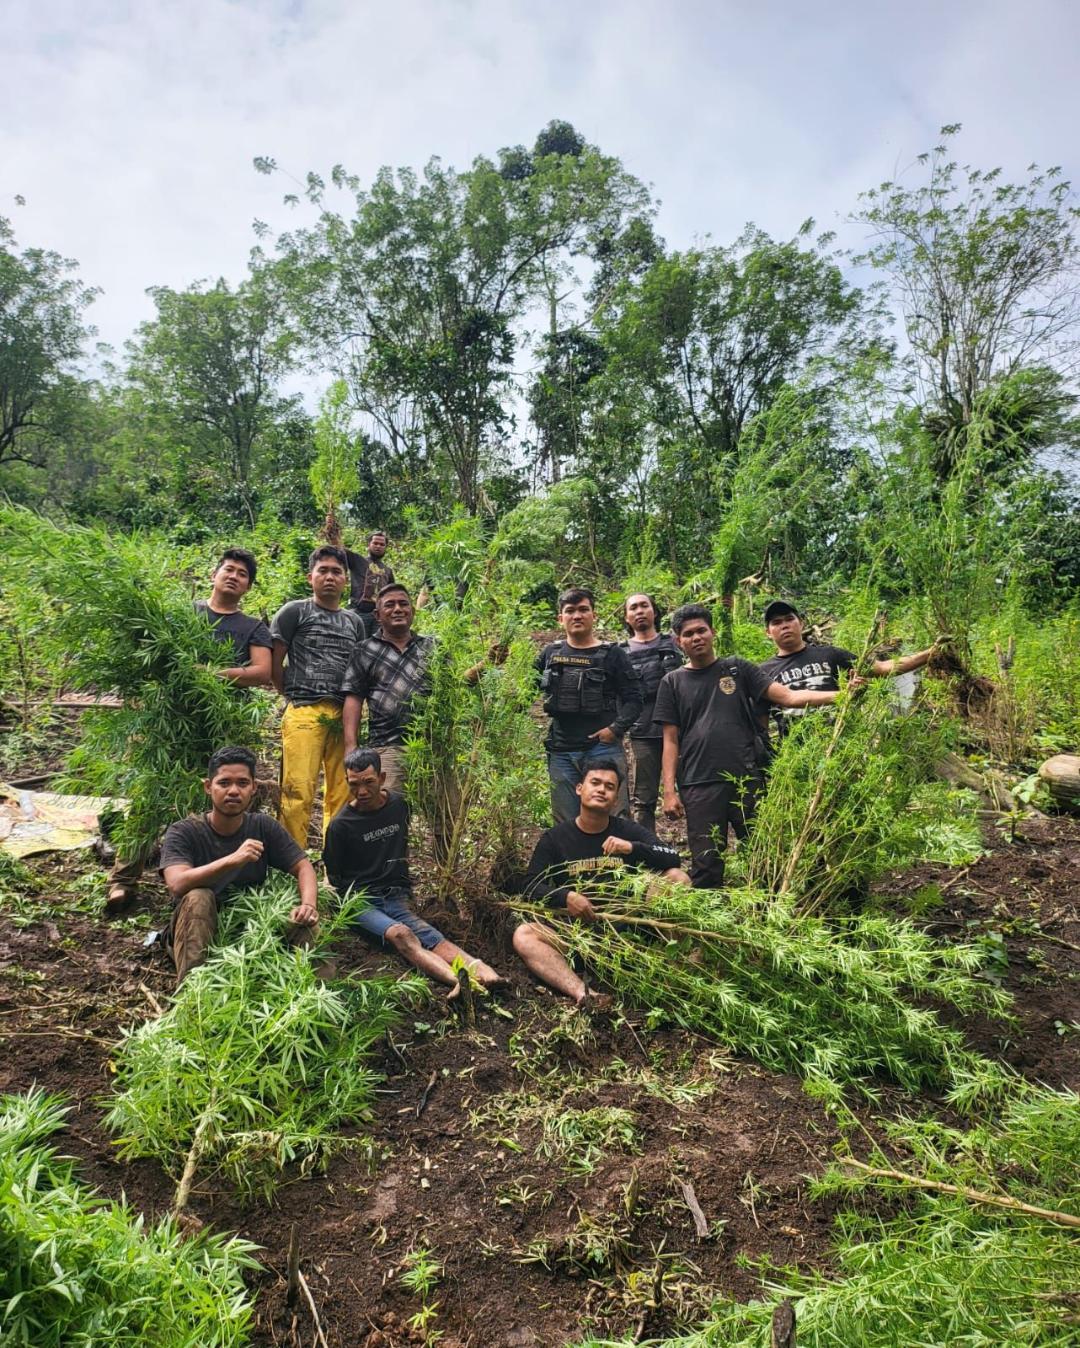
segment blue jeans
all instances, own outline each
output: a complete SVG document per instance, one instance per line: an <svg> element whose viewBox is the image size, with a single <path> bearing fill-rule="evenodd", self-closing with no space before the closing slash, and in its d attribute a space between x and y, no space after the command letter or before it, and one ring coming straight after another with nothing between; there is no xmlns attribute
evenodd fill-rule
<svg viewBox="0 0 1080 1348"><path fill-rule="evenodd" d="M442 933L423 920L408 907L406 901L410 896L404 891L386 891L381 893L372 893L368 896L370 906L361 910L352 921L352 929L358 931L372 941L386 948L386 932L398 924L406 926L418 939L425 950L433 949L445 940Z"/></svg>
<svg viewBox="0 0 1080 1348"><path fill-rule="evenodd" d="M579 799L575 789L589 764L600 759L614 760L620 767L621 781L614 814L624 816L629 815L629 801L626 780L626 759L622 743L608 744L599 742L586 750L566 751L547 751L551 806L554 823L560 823L576 818L579 810Z"/></svg>

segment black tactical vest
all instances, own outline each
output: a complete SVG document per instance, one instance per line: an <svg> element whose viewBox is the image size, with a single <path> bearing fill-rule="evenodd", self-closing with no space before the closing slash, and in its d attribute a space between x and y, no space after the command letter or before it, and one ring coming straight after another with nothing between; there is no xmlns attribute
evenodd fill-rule
<svg viewBox="0 0 1080 1348"><path fill-rule="evenodd" d="M659 642L654 646L644 650L636 648L627 641L621 643L641 681L643 700L647 706L654 701L660 682L667 672L681 667L683 660L671 637L662 633Z"/></svg>
<svg viewBox="0 0 1080 1348"><path fill-rule="evenodd" d="M608 642L594 648L582 649L572 647L565 640L554 644L549 649L540 683L543 693L543 708L548 717L557 718L574 715L593 716L615 711L616 706L615 681L607 675Z"/></svg>

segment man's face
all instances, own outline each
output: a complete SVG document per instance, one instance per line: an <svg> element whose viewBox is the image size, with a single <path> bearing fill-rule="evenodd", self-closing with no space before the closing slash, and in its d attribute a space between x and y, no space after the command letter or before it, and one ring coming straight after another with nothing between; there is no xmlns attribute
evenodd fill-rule
<svg viewBox="0 0 1080 1348"><path fill-rule="evenodd" d="M577 785L576 790L583 807L610 814L618 794L619 782L617 774L612 770L598 769L587 771L582 781Z"/></svg>
<svg viewBox="0 0 1080 1348"><path fill-rule="evenodd" d="M803 643L803 632L802 621L798 615L793 612L776 615L768 624L766 630L769 637L781 652L799 650Z"/></svg>
<svg viewBox="0 0 1080 1348"><path fill-rule="evenodd" d="M385 553L387 549L387 539L385 535L380 533L373 536L369 541L369 555L373 558L381 558Z"/></svg>
<svg viewBox="0 0 1080 1348"><path fill-rule="evenodd" d="M345 568L337 559L323 558L318 560L308 577L314 595L317 600L334 602L339 601L347 582L347 574Z"/></svg>
<svg viewBox="0 0 1080 1348"><path fill-rule="evenodd" d="M225 816L234 817L244 813L250 806L255 790L255 782L249 769L244 764L227 764L220 767L212 779L204 779L204 786L216 811Z"/></svg>
<svg viewBox="0 0 1080 1348"><path fill-rule="evenodd" d="M563 606L559 613L559 624L569 636L586 639L592 635L595 623L595 613L591 601L585 599Z"/></svg>
<svg viewBox="0 0 1080 1348"><path fill-rule="evenodd" d="M222 593L238 599L250 589L251 581L247 566L242 562L231 559L224 559L213 574L212 582L215 589Z"/></svg>
<svg viewBox="0 0 1080 1348"><path fill-rule="evenodd" d="M354 805L362 812L374 811L380 807L386 774L378 772L371 766L360 771L346 769L346 778Z"/></svg>
<svg viewBox="0 0 1080 1348"><path fill-rule="evenodd" d="M414 609L410 597L401 591L391 590L378 598L376 609L380 625L388 634L400 634L410 630L414 615Z"/></svg>
<svg viewBox="0 0 1080 1348"><path fill-rule="evenodd" d="M683 625L676 637L678 645L690 661L701 660L714 654L715 633L709 623L700 618L692 618Z"/></svg>
<svg viewBox="0 0 1080 1348"><path fill-rule="evenodd" d="M628 625L637 633L648 631L655 625L655 610L649 596L642 594L628 596L626 603L626 617Z"/></svg>

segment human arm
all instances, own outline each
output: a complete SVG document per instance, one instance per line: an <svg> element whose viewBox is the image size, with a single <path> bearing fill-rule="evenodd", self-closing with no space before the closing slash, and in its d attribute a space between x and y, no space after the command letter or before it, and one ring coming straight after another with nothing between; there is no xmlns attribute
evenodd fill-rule
<svg viewBox="0 0 1080 1348"><path fill-rule="evenodd" d="M679 754L679 730L676 725L666 722L663 726L662 768L661 775L665 817L672 820L683 817L684 811L677 789L676 776Z"/></svg>
<svg viewBox="0 0 1080 1348"><path fill-rule="evenodd" d="M163 877L171 898L176 901L193 889L200 888L220 889L240 870L247 864L258 861L263 856L264 844L258 838L246 837L234 852L201 866L196 866L179 858L163 866Z"/></svg>
<svg viewBox="0 0 1080 1348"><path fill-rule="evenodd" d="M289 870L297 881L299 893L299 901L290 914L290 920L296 924L306 926L315 926L319 920L318 907L318 889L316 872L308 857L303 857Z"/></svg>
<svg viewBox="0 0 1080 1348"><path fill-rule="evenodd" d="M607 661L608 675L614 679L616 695L616 715L610 726L603 728L590 737L610 745L621 740L641 714L643 703L640 678L626 652L618 646L612 646Z"/></svg>
<svg viewBox="0 0 1080 1348"><path fill-rule="evenodd" d="M681 857L676 849L660 841L656 835L630 820L619 820L616 826L627 835L622 837L611 834L603 841L602 850L607 855L621 855L627 857L631 864L662 872L680 866Z"/></svg>
<svg viewBox="0 0 1080 1348"><path fill-rule="evenodd" d="M921 651L890 660L876 660L872 662L867 673L872 677L889 677L906 673L922 668L928 663L937 646L932 646Z"/></svg>
<svg viewBox="0 0 1080 1348"><path fill-rule="evenodd" d="M778 682L774 681L769 684L764 694L771 703L788 708L797 708L826 705L834 703L840 695L837 691L793 690Z"/></svg>
<svg viewBox="0 0 1080 1348"><path fill-rule="evenodd" d="M543 903L552 908L566 908L568 896L573 892L563 860L552 845L549 832L542 835L537 843L527 869L523 890L524 897L532 902Z"/></svg>
<svg viewBox="0 0 1080 1348"><path fill-rule="evenodd" d="M271 666L271 682L280 695L285 695L284 677L284 661L296 632L299 620L299 601L291 601L278 610L272 621L270 632L273 643Z"/></svg>
<svg viewBox="0 0 1080 1348"><path fill-rule="evenodd" d="M363 704L363 699L358 695L349 693L345 695L342 711L342 719L344 750L346 755L357 747Z"/></svg>
<svg viewBox="0 0 1080 1348"><path fill-rule="evenodd" d="M253 645L250 649L250 659L248 664L223 670L220 676L231 681L237 687L251 687L269 685L273 680L273 652L271 647Z"/></svg>

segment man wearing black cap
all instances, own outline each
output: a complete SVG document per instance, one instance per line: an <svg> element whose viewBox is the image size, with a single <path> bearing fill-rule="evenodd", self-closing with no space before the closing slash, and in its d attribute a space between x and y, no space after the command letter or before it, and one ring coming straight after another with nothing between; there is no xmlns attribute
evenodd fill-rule
<svg viewBox="0 0 1080 1348"><path fill-rule="evenodd" d="M853 670L856 656L846 649L830 645L814 645L805 643L801 616L791 603L777 600L768 604L764 611L764 624L768 635L776 647L776 654L760 664L761 670L773 680L794 691L814 690L835 692L840 688L840 673ZM919 669L926 665L933 651L933 647L893 660L874 660L865 673L873 677L889 677ZM782 735L789 716L802 714L802 709L780 708L759 703L757 710L760 716L771 710Z"/></svg>

